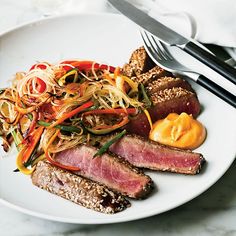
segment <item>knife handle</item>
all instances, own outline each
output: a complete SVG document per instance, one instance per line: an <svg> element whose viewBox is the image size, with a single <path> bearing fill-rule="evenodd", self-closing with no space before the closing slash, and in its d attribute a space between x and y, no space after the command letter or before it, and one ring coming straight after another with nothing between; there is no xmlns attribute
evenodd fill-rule
<svg viewBox="0 0 236 236"><path fill-rule="evenodd" d="M220 98L235 108L236 108L236 96L235 96L231 93L226 90L215 83L209 79L202 75L200 75L197 80L196 82L200 85Z"/></svg>
<svg viewBox="0 0 236 236"><path fill-rule="evenodd" d="M222 61L216 57L212 54L203 49L197 45L193 42L189 41L184 47L183 50L197 59L209 67L217 72L236 85L236 69Z"/></svg>

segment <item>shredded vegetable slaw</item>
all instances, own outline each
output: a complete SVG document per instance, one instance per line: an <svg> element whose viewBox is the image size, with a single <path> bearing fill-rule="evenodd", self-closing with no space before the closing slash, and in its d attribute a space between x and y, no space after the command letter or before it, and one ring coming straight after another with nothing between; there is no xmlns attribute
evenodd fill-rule
<svg viewBox="0 0 236 236"><path fill-rule="evenodd" d="M0 134L3 140L3 147L5 151L8 151L14 139L18 150L18 154L16 163L18 170L25 174L31 174L37 161L46 158L53 164L69 170L75 170L74 167L60 165L52 158L56 153L73 147L80 144L93 144L98 140L101 135L109 134L124 129L125 125L130 121L130 116L135 116L141 111L146 109L147 106L145 101L146 97L142 101L142 92L143 88L139 88L139 84L135 82L130 78L123 75L119 67L114 67L92 61L69 60L54 64L50 64L46 62L41 62L34 65L26 72L17 72L11 87L0 90Z"/></svg>

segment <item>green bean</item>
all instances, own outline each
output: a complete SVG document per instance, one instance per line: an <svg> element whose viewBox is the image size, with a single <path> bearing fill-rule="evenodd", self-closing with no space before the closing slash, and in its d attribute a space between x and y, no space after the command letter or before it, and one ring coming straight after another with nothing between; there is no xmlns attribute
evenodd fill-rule
<svg viewBox="0 0 236 236"><path fill-rule="evenodd" d="M147 94L145 88L143 84L140 84L140 86L143 96L145 103L147 107L147 108L151 107L152 103Z"/></svg>
<svg viewBox="0 0 236 236"><path fill-rule="evenodd" d="M63 131L72 132L80 133L81 131L81 129L75 126L59 125L57 125L54 127ZM38 125L42 126L47 127L51 125L52 124L44 121L39 120L41 121L36 122L38 123Z"/></svg>
<svg viewBox="0 0 236 236"><path fill-rule="evenodd" d="M104 144L97 152L93 157L100 156L107 151L112 144L116 142L125 135L127 131L125 130L124 130L118 134L113 138Z"/></svg>

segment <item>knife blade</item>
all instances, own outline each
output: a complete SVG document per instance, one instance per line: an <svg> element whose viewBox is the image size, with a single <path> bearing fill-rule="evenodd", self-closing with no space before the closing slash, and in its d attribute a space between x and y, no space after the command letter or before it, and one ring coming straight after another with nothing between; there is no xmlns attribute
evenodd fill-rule
<svg viewBox="0 0 236 236"><path fill-rule="evenodd" d="M210 53L202 48L200 43L192 39L188 39L179 34L158 21L136 7L127 1L125 0L108 0L109 3L120 12L141 27L157 37L160 41L168 45L172 46L176 46L183 50L203 63L223 76L234 84L236 85L236 69L227 64Z"/></svg>

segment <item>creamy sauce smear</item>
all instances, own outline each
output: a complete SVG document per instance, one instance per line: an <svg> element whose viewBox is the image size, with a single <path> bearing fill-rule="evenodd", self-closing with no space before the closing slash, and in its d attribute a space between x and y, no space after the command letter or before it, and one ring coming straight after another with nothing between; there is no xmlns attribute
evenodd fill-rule
<svg viewBox="0 0 236 236"><path fill-rule="evenodd" d="M204 141L206 137L206 130L204 126L200 122L196 120L190 115L186 113L182 113L179 115L175 113L170 113L165 119L159 120L153 124L153 128L150 132L149 137L150 139L166 145L186 149L194 149L200 146Z"/></svg>

